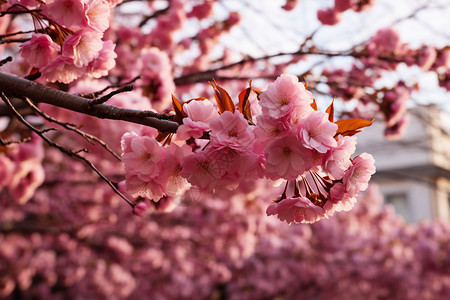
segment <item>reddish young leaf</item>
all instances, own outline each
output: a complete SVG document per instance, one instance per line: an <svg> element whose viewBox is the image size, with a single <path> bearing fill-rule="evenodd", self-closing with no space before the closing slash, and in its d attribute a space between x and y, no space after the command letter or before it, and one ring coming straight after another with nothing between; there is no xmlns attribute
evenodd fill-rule
<svg viewBox="0 0 450 300"><path fill-rule="evenodd" d="M34 80L38 79L41 75L41 74L38 68L34 67L32 67L32 68L29 73L29 74L24 77L29 80Z"/></svg>
<svg viewBox="0 0 450 300"><path fill-rule="evenodd" d="M239 102L238 109L244 116L246 120L251 121L252 121L251 108L250 102L248 100L249 97L252 89L251 85L251 81L250 79L249 86L249 87L242 91L239 95Z"/></svg>
<svg viewBox="0 0 450 300"><path fill-rule="evenodd" d="M360 129L371 125L375 119L369 121L361 119L343 119L345 120L341 120L334 122L338 125L338 129L335 135L336 138L339 134L340 134L344 136L351 136L361 131L357 129Z"/></svg>
<svg viewBox="0 0 450 300"><path fill-rule="evenodd" d="M318 110L315 98L312 98L313 101L310 106L316 111Z"/></svg>
<svg viewBox="0 0 450 300"><path fill-rule="evenodd" d="M262 92L263 91L258 90L254 88L251 89L257 94L258 101L259 99L259 97Z"/></svg>
<svg viewBox="0 0 450 300"><path fill-rule="evenodd" d="M242 114L247 103L251 90L251 88L250 87L240 92L239 97L238 95L239 99L238 109Z"/></svg>
<svg viewBox="0 0 450 300"><path fill-rule="evenodd" d="M209 82L212 86L214 90L215 98L219 109L219 113L221 114L225 111L229 111L233 113L235 112L235 107L233 102L227 91L221 87L214 81L215 82Z"/></svg>
<svg viewBox="0 0 450 300"><path fill-rule="evenodd" d="M158 132L158 134L156 138L155 139L156 141L161 142L165 139L171 134L173 133L163 132Z"/></svg>
<svg viewBox="0 0 450 300"><path fill-rule="evenodd" d="M182 119L188 116L187 115L183 110L182 105L182 104L172 93L172 98L173 108L176 114L173 120L179 124L182 124Z"/></svg>
<svg viewBox="0 0 450 300"><path fill-rule="evenodd" d="M190 103L192 101L200 101L207 100L207 98L205 97L197 97L199 98L194 98L186 101L182 103L183 107L184 105Z"/></svg>
<svg viewBox="0 0 450 300"><path fill-rule="evenodd" d="M328 118L330 122L333 122L334 120L334 98L331 103L327 109L326 110L326 114L327 112L329 116Z"/></svg>

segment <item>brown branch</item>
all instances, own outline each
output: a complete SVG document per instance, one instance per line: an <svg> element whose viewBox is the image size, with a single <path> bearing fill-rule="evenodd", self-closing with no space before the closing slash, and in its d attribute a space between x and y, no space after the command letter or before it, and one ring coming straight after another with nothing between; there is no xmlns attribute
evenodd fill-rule
<svg viewBox="0 0 450 300"><path fill-rule="evenodd" d="M129 200L128 200L108 178L101 172L87 159L78 153L86 150L82 149L78 151L74 151L66 148L54 142L44 135L45 130L40 130L35 127L31 124L17 111L3 92L1 92L0 95L1 99L8 105L15 115L20 122L30 129L46 142L50 146L56 148L63 153L69 156L74 157L82 161L87 164L89 168L90 168L112 188L114 192L127 202L132 208L136 205Z"/></svg>
<svg viewBox="0 0 450 300"><path fill-rule="evenodd" d="M0 135L0 146L7 146L13 144L18 144L30 141L31 139L32 138L28 137L18 140L4 140Z"/></svg>
<svg viewBox="0 0 450 300"><path fill-rule="evenodd" d="M30 38L21 38L19 39L14 39L0 40L0 44L19 43L23 43L26 42L30 40Z"/></svg>
<svg viewBox="0 0 450 300"><path fill-rule="evenodd" d="M96 105L101 104L106 102L112 97L117 94L124 92L128 92L133 90L135 88L131 85L126 85L122 87L114 91L113 91L106 95L99 98L92 99L91 102L90 100L91 105Z"/></svg>
<svg viewBox="0 0 450 300"><path fill-rule="evenodd" d="M150 20L164 14L165 13L170 9L170 2L169 4L166 8L159 10L155 11L153 14L146 16L144 16L143 20L139 23L138 27L142 27L143 26Z"/></svg>
<svg viewBox="0 0 450 300"><path fill-rule="evenodd" d="M274 54L257 57L248 57L241 60L240 61L208 70L191 73L183 75L174 79L175 85L179 86L202 82L210 81L213 78L217 79L222 76L217 75L217 72L239 66L248 63L267 60L272 58L291 55L291 56L298 55L313 55L329 57L342 57L349 56L355 58L362 58L369 57L369 54L364 51L358 52L353 51L353 49L347 51L335 52L326 51L313 48L309 49L302 49L292 52L281 52ZM378 56L377 58L381 60L388 61L401 62L401 60L392 56ZM222 77L226 80L231 80L231 78ZM264 77L254 77L252 78L266 78Z"/></svg>
<svg viewBox="0 0 450 300"><path fill-rule="evenodd" d="M81 94L76 94L84 98L93 99L97 98L99 96L105 92L109 89L114 88L119 88L123 87L127 85L131 85L134 82L141 78L141 76L136 76L136 77L132 79L127 82L121 84L111 85L108 86L99 91L91 93Z"/></svg>
<svg viewBox="0 0 450 300"><path fill-rule="evenodd" d="M12 62L13 59L12 56L9 56L4 59L0 60L0 67L9 62Z"/></svg>
<svg viewBox="0 0 450 300"><path fill-rule="evenodd" d="M45 119L50 122L56 123L57 124L61 126L70 131L72 131L78 134L88 141L89 143L94 144L94 141L101 145L103 147L114 156L117 160L121 161L121 159L119 155L113 150L103 141L97 137L87 133L77 128L77 126L73 124L65 123L67 122L62 122L48 115L44 112L42 111L33 103L27 98L25 98L26 101L31 108L37 113Z"/></svg>
<svg viewBox="0 0 450 300"><path fill-rule="evenodd" d="M15 108L20 111L22 115L27 114L22 110L28 109L29 106L21 100L16 98L17 99L11 99L11 101ZM0 103L0 117L5 116L11 116L12 114L12 113L9 107L3 103Z"/></svg>
<svg viewBox="0 0 450 300"><path fill-rule="evenodd" d="M42 85L38 83L26 80L19 77L0 72L0 90L6 95L10 97L28 98L35 103L44 103L74 111L104 119L121 120L152 127L162 132L175 133L178 127L178 123L169 120L171 117L165 114L160 114L150 111L142 111L122 108L106 104L90 105L90 100L79 96L70 94Z"/></svg>

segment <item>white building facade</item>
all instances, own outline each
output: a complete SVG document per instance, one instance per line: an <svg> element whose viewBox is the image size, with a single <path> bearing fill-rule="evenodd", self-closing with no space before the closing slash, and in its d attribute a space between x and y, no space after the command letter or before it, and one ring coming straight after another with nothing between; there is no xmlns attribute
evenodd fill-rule
<svg viewBox="0 0 450 300"><path fill-rule="evenodd" d="M375 121L371 127L365 129L363 133L358 135L357 153L367 152L374 156L377 172L372 178L372 183L377 183L385 198L385 203L391 203L399 214L408 222L418 222L422 220L450 220L450 114L440 110L435 106L419 106L409 111L410 117L410 123L403 137L394 141L387 140L383 135L385 124Z"/></svg>

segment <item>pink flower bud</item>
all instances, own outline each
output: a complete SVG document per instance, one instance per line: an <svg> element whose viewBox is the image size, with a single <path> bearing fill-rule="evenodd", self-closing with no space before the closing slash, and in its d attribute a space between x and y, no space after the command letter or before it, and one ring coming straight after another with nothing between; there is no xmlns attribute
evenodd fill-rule
<svg viewBox="0 0 450 300"><path fill-rule="evenodd" d="M139 202L138 204L133 207L133 214L134 214L140 217L144 216L145 213L147 209L147 205L143 202Z"/></svg>

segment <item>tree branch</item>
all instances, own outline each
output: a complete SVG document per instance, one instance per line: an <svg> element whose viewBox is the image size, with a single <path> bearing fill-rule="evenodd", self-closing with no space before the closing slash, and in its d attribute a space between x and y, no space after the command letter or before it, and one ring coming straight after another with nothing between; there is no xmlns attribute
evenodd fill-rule
<svg viewBox="0 0 450 300"><path fill-rule="evenodd" d="M38 129L32 125L16 110L7 97L3 92L0 92L0 96L3 101L8 105L15 115L20 122L30 129L46 142L50 146L56 148L63 153L69 156L74 157L82 161L88 165L91 169L111 187L115 193L119 195L122 199L126 201L130 206L134 208L135 204L128 200L127 197L120 192L114 183L113 183L101 172L86 158L78 154L81 152L87 152L86 148L78 151L74 151L66 148L58 144L46 137L44 133L51 130L54 130L54 128L50 128L42 130Z"/></svg>
<svg viewBox="0 0 450 300"><path fill-rule="evenodd" d="M91 100L75 95L67 93L15 76L3 73L0 73L0 90L10 97L28 98L37 103L44 103L74 111L104 119L121 120L152 127L162 132L175 133L178 127L178 123L170 120L171 117L165 114L160 114L150 111L142 111L130 109L126 109L106 104L92 105Z"/></svg>
<svg viewBox="0 0 450 300"><path fill-rule="evenodd" d="M307 50L302 49L292 52L281 52L274 54L267 55L259 57L248 57L234 63L203 71L196 72L183 75L174 79L175 85L180 86L209 81L213 78L217 79L221 77L217 72L228 69L248 63L267 60L276 57L292 55L314 55L328 57L345 57L362 58L367 57L370 55L364 51L357 52L352 49L346 51L336 52L326 51L312 48ZM397 58L389 56L378 56L377 59L387 61L401 62L401 60ZM222 80L232 80L232 77L223 77ZM267 78L265 77L261 77L253 76L252 79L261 78Z"/></svg>
<svg viewBox="0 0 450 300"><path fill-rule="evenodd" d="M48 115L44 112L42 111L27 98L25 98L26 101L31 108L37 113L48 121L53 122L57 124L70 131L72 131L76 133L81 136L90 143L94 145L94 141L101 145L104 148L114 156L117 160L121 161L120 155L119 155L113 150L103 141L97 137L87 133L77 128L77 126L73 124L65 123L67 122L62 122Z"/></svg>

